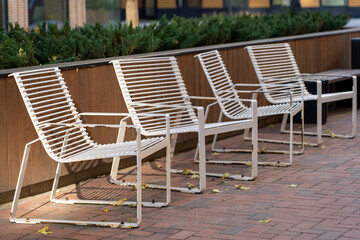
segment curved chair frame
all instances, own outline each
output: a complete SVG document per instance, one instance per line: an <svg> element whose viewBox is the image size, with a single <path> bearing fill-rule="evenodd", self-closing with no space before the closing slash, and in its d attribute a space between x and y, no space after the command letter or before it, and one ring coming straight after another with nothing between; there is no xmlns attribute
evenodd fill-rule
<svg viewBox="0 0 360 240"><path fill-rule="evenodd" d="M265 94L270 92L259 89L253 91L243 90L245 87L261 87L257 84L234 84L232 81L220 54L217 50L196 54L195 56L199 61L219 106L221 110L218 121L221 122L224 115L231 120L239 120L249 118L249 113L252 110L242 102L239 96L239 93L252 93L255 99L260 92ZM266 150L266 153L280 153L289 154L289 162L281 162L277 161L273 162L258 162L259 165L270 165L287 166L292 164L293 158L293 154L302 154L304 147L304 141L301 142L301 151L293 151L293 116L297 113L301 111L301 116L303 116L303 102L292 102L293 95L292 91L287 90L283 90L278 92L289 98L289 103L281 103L258 107L258 117L265 117L286 114L290 114L290 139L288 142L276 140L262 139L257 139L260 141L264 141L276 143L284 143L289 144L289 151L277 150ZM220 152L243 152L248 150L240 149L216 148L217 135L215 135L212 146L213 151ZM245 131L244 135L247 140L249 131L248 131ZM241 87L242 90L237 90L237 87ZM304 122L302 117L302 127ZM276 88L281 86L272 86Z"/></svg>
<svg viewBox="0 0 360 240"><path fill-rule="evenodd" d="M191 105L191 98L187 92L175 57L159 57L157 58L129 58L110 61L113 65L125 102L130 113L133 123L141 126L142 133L146 136L155 136L164 134L165 126L159 122L140 117L138 114L145 113L166 113L170 115L171 151L171 157L173 156L178 134L185 133L197 133L198 137L199 157L199 188L172 187L172 190L176 190L184 192L198 193L206 189L206 176L222 177L224 174L206 172L205 136L251 128L253 141L251 176L247 176L231 174L229 178L245 180L253 180L257 175L257 104L256 100L251 100L252 110L248 119L237 121L233 121L218 123L206 123L203 107L196 107ZM116 170L119 163L119 159L114 159L112 177L114 183L117 182ZM173 169L172 172L180 173L184 170L177 170ZM119 140L123 137L123 133L119 132ZM154 187L161 188L161 186L151 186Z"/></svg>
<svg viewBox="0 0 360 240"><path fill-rule="evenodd" d="M38 134L39 138L26 144L13 202L10 215L10 221L18 223L27 223L31 224L40 223L57 223L83 225L110 226L111 227L137 227L142 220L142 206L151 206L156 207L167 205L170 201L170 172L169 163L170 139L169 116L165 114L156 114L151 117L162 118L165 128L165 136L143 139L141 139L141 130L139 126L133 125L126 126L111 124L83 124L80 118L81 115L110 116L126 117L130 114L112 113L87 113L79 114L76 109L65 82L59 68L55 67L14 73L10 75L14 77L32 122ZM72 204L82 203L85 204L106 204L111 205L115 201L77 199L73 200L64 200L56 199L55 196L63 164L83 161L98 160L96 159L131 156L135 156L137 160L137 201L125 201L122 205L136 205L137 209L137 222L112 222L86 221L51 219L37 219L16 217L16 213L31 148L31 145L37 141L41 142L50 158L58 163L50 198L50 201L55 203ZM141 162L143 158L164 148L167 148L167 198L165 203L155 203L142 202L141 173ZM89 127L104 127L117 128L127 127L136 129L136 140L132 141L101 145L94 142L90 137L86 129Z"/></svg>
<svg viewBox="0 0 360 240"><path fill-rule="evenodd" d="M277 44L271 44L251 46L246 47L262 89L266 91L275 89L270 85L273 84L282 84L282 88L275 88L277 90L285 90L289 89L289 83L294 93L293 101L301 101L300 89L304 89L303 94L303 100L306 101L315 100L317 108L317 125L316 132L305 132L304 135L316 136L316 142L308 145L312 146L319 146L322 142L322 137L353 138L356 136L356 131L357 93L357 76L350 76L353 80L353 87L352 91L348 91L331 93L322 93L322 82L315 80L317 88L317 94L312 94L306 89L303 76L312 76L316 78L317 74L301 74L290 46L288 43L279 43ZM325 103L339 101L339 100L352 99L352 127L350 135L329 133L322 133L322 104ZM274 104L288 102L289 100L280 94L270 92L265 95L268 101ZM280 130L287 133L286 127L287 119L289 115L285 113ZM294 84L298 86L295 89L293 86ZM296 131L294 132L297 134L300 132Z"/></svg>

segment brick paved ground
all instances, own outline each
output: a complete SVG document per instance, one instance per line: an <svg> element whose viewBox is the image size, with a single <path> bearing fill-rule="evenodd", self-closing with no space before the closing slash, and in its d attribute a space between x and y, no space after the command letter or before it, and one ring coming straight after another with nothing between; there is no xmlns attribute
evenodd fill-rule
<svg viewBox="0 0 360 240"><path fill-rule="evenodd" d="M321 148L306 148L303 155L295 156L293 167L260 167L258 177L255 181L243 182L233 180L208 178L208 189L202 194L189 194L174 192L172 196L173 200L169 207L159 209L145 208L141 225L136 229L119 229L51 224L30 225L13 224L8 221L10 204L0 205L0 239L50 239L54 238L75 239L195 239L343 239L354 240L360 238L360 137L353 140L326 138ZM127 207L107 207L110 212L104 212L105 206L66 206L48 203L49 192L40 195L21 200L18 213L41 217L59 217L70 219L120 220L135 216L134 210ZM125 188L120 191L113 191L114 187L107 183L107 178L103 177L77 185L65 187L58 193L59 197L75 197L80 196L90 198L97 196L99 189L107 191L103 198L113 197L117 199L127 193L134 197L134 192ZM349 112L337 111L336 115L332 114L327 128L335 132L350 129ZM144 166L145 182L162 181L163 167L158 165L162 159ZM174 161L175 165L186 165L190 168L197 169L192 162L194 150L176 155ZM148 200L155 199L159 201L164 198L163 191L144 189L144 198ZM173 177L174 185L184 186L188 183L197 184L196 179L190 179L190 176L178 175ZM246 167L221 167L212 165L208 168L219 172L246 171ZM250 158L245 154L228 154L212 155L209 150L208 158ZM260 160L275 159L286 160L287 156L264 154L260 154ZM221 142L231 146L243 141L240 137L234 137ZM260 131L268 135L277 132L279 124L273 128L268 127ZM132 169L122 171L120 178L132 179ZM50 235L35 234L45 226L49 226ZM235 184L243 184L251 189L241 191L236 189ZM154 179L150 180L150 173L158 175ZM212 189L219 189L221 193L212 193ZM268 223L259 223L259 221L269 219ZM36 205L36 212L29 211ZM288 187L293 184L297 184L295 188Z"/></svg>

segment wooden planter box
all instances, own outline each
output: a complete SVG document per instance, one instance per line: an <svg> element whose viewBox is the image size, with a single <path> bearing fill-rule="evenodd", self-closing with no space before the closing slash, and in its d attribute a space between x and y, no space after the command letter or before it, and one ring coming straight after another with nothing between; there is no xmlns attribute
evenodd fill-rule
<svg viewBox="0 0 360 240"><path fill-rule="evenodd" d="M212 96L211 90L197 60L193 57L196 53L215 49L219 49L234 82L245 83L257 83L257 79L250 60L244 47L248 45L282 42L290 42L301 72L306 73L318 72L338 68L350 68L350 47L352 38L360 37L360 29L341 30L262 40L226 44L195 48L136 55L146 57L176 55L182 74L190 95L205 96ZM43 66L4 70L0 71L0 203L11 201L16 184L25 144L37 137L14 80L6 76L10 73L30 69L50 66L50 65ZM84 112L127 112L115 75L112 65L108 64L112 58L57 64L61 69L79 111ZM51 186L51 181L54 176L56 163L48 157L40 143L32 146L30 161L24 184L23 196L30 195L49 190ZM96 162L69 164L64 168L63 177L60 182L61 185L73 183L94 176L109 172L110 167L109 160L100 160ZM105 143L116 140L117 132L113 130L101 129L95 131L91 129L91 135L96 141ZM182 150L195 146L196 140L196 134L183 135L179 140L188 144L181 144ZM86 118L84 122L118 123L119 119L111 118ZM210 120L216 121L218 115L215 113L210 116ZM261 99L259 104L264 103L265 99ZM195 105L206 103L200 102L195 102Z"/></svg>

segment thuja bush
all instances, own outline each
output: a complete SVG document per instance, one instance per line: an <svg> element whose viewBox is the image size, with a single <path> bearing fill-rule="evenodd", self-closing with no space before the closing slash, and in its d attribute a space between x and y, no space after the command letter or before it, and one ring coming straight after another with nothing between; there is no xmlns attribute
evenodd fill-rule
<svg viewBox="0 0 360 240"><path fill-rule="evenodd" d="M335 15L329 12L317 11L289 11L270 15L246 14L232 16L216 15L207 16L200 18L191 18L187 19L176 16L169 20L164 17L146 26L134 28L130 25L118 23L105 26L99 24L73 28L73 30L67 22L62 28L58 28L56 24L46 23L39 24L36 28L29 31L22 28L17 24L9 24L8 34L0 29L0 69L64 62L110 57L133 54L210 45L268 38L339 29L347 23L349 16L344 14Z"/></svg>

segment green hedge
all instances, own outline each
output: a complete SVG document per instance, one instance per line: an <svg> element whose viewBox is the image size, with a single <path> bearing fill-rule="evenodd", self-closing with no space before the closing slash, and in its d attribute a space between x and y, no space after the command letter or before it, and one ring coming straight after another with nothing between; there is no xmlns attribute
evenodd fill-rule
<svg viewBox="0 0 360 240"><path fill-rule="evenodd" d="M248 14L233 16L212 15L200 18L193 18L187 19L175 16L170 21L163 17L159 20L147 26L135 28L131 26L118 24L107 27L97 24L71 29L67 22L61 30L54 24L41 24L36 28L30 31L26 31L17 24L9 26L9 30L7 34L1 29L0 36L0 69L82 60L109 57L166 50L186 48L226 43L293 35L339 29L347 23L349 16L344 14L334 15L329 12L313 11L305 11L299 12L290 11L277 14L263 15Z"/></svg>

